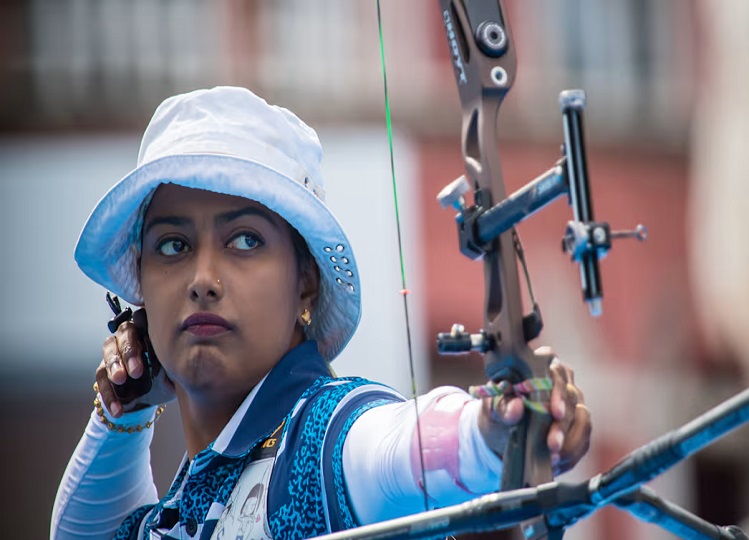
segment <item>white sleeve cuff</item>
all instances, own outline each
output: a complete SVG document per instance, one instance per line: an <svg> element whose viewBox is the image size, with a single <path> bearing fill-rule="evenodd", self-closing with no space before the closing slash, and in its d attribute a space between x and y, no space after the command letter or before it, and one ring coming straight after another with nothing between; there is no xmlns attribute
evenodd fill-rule
<svg viewBox="0 0 749 540"><path fill-rule="evenodd" d="M385 405L369 410L355 421L345 440L343 454L343 469L348 493L359 522L365 524L424 511L424 493L414 480L422 474L414 469L412 455L416 413L413 400L405 402ZM428 422L429 415L421 416L438 401L443 410L459 412L451 428L457 430L457 465L454 478L445 470L426 470L426 477L430 508L460 503L479 495L499 490L503 462L487 446L478 428L478 421L481 409L481 401L472 399L464 391L450 387L440 387L417 399L423 432L429 432L422 422ZM442 433L449 439L449 433L443 429Z"/></svg>
<svg viewBox="0 0 749 540"><path fill-rule="evenodd" d="M459 425L459 436L460 440L459 453L460 474L461 480L468 490L476 494L485 494L499 490L500 486L502 470L502 461L489 447L480 432L478 425L482 404L481 400L473 400L466 404L461 415Z"/></svg>
<svg viewBox="0 0 749 540"><path fill-rule="evenodd" d="M51 521L50 538L55 540L79 538L112 538L123 519L137 507L158 501L150 464L150 445L153 435L153 428L134 433L111 431L93 410L85 431L69 462L57 493ZM156 407L149 408L124 414L119 418L113 418L105 409L104 416L117 425L127 427L141 425L154 419Z"/></svg>

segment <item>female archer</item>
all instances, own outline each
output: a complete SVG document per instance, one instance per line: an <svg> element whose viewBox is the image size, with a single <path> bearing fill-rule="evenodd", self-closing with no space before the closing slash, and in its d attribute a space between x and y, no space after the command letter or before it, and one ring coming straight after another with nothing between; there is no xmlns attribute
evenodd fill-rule
<svg viewBox="0 0 749 540"><path fill-rule="evenodd" d="M324 183L320 172L321 148L315 132L288 110L270 105L244 88L222 87L170 97L158 107L143 137L136 169L114 186L94 209L82 231L75 253L77 264L91 279L141 309L134 321L124 320L103 345L103 358L95 374L96 404L83 436L67 468L57 494L51 526L51 538L214 538L239 538L243 529L241 508L256 485L263 487L253 495L253 538L305 538L421 511L426 498L431 507L453 504L495 490L502 472L501 458L511 425L521 420L525 405L514 395L477 399L458 389L443 386L418 399L419 421L424 438L419 445L414 405L389 387L359 378L335 378L328 367L356 331L361 312L359 272L353 250L341 226L324 202ZM588 449L591 419L568 366L553 362L548 443L556 473L572 467ZM155 420L165 402L178 401L187 449L170 490L159 498L152 480L149 449ZM133 381L147 382L142 391L126 396L119 390Z"/></svg>

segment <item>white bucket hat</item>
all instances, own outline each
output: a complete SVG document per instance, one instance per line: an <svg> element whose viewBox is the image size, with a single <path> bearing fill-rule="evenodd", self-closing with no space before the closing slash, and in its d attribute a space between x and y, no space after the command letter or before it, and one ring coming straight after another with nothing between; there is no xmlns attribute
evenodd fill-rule
<svg viewBox="0 0 749 540"><path fill-rule="evenodd" d="M311 325L306 328L307 338L316 340L321 354L328 361L336 357L354 334L361 316L360 282L353 251L341 226L324 203L324 183L320 169L322 149L316 133L287 109L270 105L247 89L234 87L218 87L208 90L199 90L169 98L158 107L143 136L136 168L110 189L93 210L82 230L75 251L75 261L87 276L131 304L143 304L137 269L143 215L153 193L160 184L168 183L242 197L259 202L283 218L302 235L320 270L320 284L317 303Z"/></svg>

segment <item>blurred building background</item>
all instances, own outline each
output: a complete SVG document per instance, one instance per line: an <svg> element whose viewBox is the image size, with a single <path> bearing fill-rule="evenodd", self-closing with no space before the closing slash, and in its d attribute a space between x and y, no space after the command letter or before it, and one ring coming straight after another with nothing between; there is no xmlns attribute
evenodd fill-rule
<svg viewBox="0 0 749 540"><path fill-rule="evenodd" d="M56 487L91 410L91 383L108 317L102 290L85 279L72 262L72 249L89 210L112 184L134 167L139 137L156 105L168 95L219 84L243 85L297 113L320 132L326 151L329 202L351 234L363 273L365 313L359 333L337 365L339 372L365 374L410 392L386 138L375 0L8 0L0 4L0 211L1 237L0 370L3 499L0 538L45 538ZM594 417L593 447L571 477L584 478L611 466L625 453L687 420L745 386L740 377L742 331L749 322L749 263L741 228L749 214L749 195L740 165L749 139L749 110L741 91L749 81L749 42L740 22L749 20L746 1L734 0L506 0L518 55L518 78L502 110L500 152L509 193L547 169L558 159L562 130L556 95L565 88L584 88L589 98L586 119L589 164L596 215L621 230L644 222L651 233L645 245L622 240L602 265L605 296L603 317L590 319L580 297L578 272L558 247L571 210L560 200L519 228L547 327L537 344L550 344L574 369ZM451 213L440 210L433 197L445 184L461 174L460 109L437 0L382 0L386 62L396 136L395 161L402 203L419 384L422 391L442 383L465 387L483 380L480 358L438 358L433 336L459 321L474 331L481 327L484 291L481 265L459 256ZM745 428L675 469L654 484L658 492L713 522L730 525L749 515L749 434ZM616 510L605 509L567 535L579 539L673 538ZM173 409L157 427L153 468L163 493L183 452L179 421Z"/></svg>

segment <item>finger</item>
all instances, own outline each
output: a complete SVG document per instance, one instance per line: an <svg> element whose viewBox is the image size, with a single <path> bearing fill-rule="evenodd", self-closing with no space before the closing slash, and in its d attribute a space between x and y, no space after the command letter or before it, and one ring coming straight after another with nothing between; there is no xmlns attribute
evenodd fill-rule
<svg viewBox="0 0 749 540"><path fill-rule="evenodd" d="M111 384L108 371L103 360L102 361L96 371L95 378L96 381L95 386L98 391L103 405L110 413L113 417L119 417L122 413L122 406L115 394Z"/></svg>
<svg viewBox="0 0 749 540"><path fill-rule="evenodd" d="M566 402L568 415L565 416L570 416L574 414L574 407L579 403L583 401L582 394L581 390L578 387L571 383L567 383L565 388L566 392Z"/></svg>
<svg viewBox="0 0 749 540"><path fill-rule="evenodd" d="M550 374L553 384L550 399L550 404L552 417L557 420L562 420L568 411L567 403L568 401L568 386L569 380L567 371L562 363L557 361L550 364Z"/></svg>
<svg viewBox="0 0 749 540"><path fill-rule="evenodd" d="M589 449L592 430L592 425L590 413L588 409L583 403L579 403L575 408L574 420L569 430L566 434L564 445L560 453L559 460L559 466L562 471L571 469L579 462Z"/></svg>
<svg viewBox="0 0 749 540"><path fill-rule="evenodd" d="M118 328L115 334L119 354L128 373L133 378L138 378L144 373L143 349L137 328L132 321L124 321Z"/></svg>
<svg viewBox="0 0 749 540"><path fill-rule="evenodd" d="M563 402L563 406L564 415L553 422L549 430L548 441L549 448L552 454L557 454L562 452L563 446L568 438L568 433L575 420L578 402L581 398L581 394L575 385L567 383L561 393L565 395Z"/></svg>
<svg viewBox="0 0 749 540"><path fill-rule="evenodd" d="M568 383L575 384L575 373L573 368L567 364L557 360L557 365L564 371Z"/></svg>
<svg viewBox="0 0 749 540"><path fill-rule="evenodd" d="M552 465L558 464L561 458L565 440L565 433L564 431L558 422L554 422L550 427L547 437L547 443L551 457Z"/></svg>
<svg viewBox="0 0 749 540"><path fill-rule="evenodd" d="M574 389L575 399L576 397L575 405L579 403L584 404L585 400L583 390L575 384L571 383L567 386L572 386Z"/></svg>
<svg viewBox="0 0 749 540"><path fill-rule="evenodd" d="M108 336L105 340L102 349L102 361L110 381L116 384L124 384L127 378L127 373L123 365L119 352L115 336Z"/></svg>

